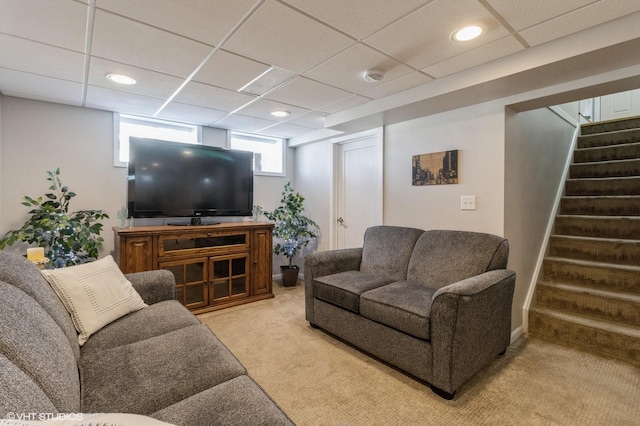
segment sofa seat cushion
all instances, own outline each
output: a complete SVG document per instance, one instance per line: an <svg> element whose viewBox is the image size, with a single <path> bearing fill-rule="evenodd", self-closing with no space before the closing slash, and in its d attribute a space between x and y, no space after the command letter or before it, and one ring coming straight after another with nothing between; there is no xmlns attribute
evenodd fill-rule
<svg viewBox="0 0 640 426"><path fill-rule="evenodd" d="M182 328L200 324L199 320L192 314L179 301L171 300L150 305L146 308L129 314L107 325L92 335L82 348L83 355L133 343L168 333Z"/></svg>
<svg viewBox="0 0 640 426"><path fill-rule="evenodd" d="M430 318L432 297L436 290L427 288L419 284L403 281L389 284L363 293L360 299L360 313L364 317L404 332L418 338L428 340L430 339Z"/></svg>
<svg viewBox="0 0 640 426"><path fill-rule="evenodd" d="M153 414L152 417L171 423L195 426L234 426L238 425L273 426L293 426L292 422L282 413L274 403L250 377L244 375L235 378L190 397Z"/></svg>
<svg viewBox="0 0 640 426"><path fill-rule="evenodd" d="M245 374L246 370L205 325L195 325L137 342L81 356L79 364L81 381L82 412L125 412L148 415L233 378Z"/></svg>
<svg viewBox="0 0 640 426"><path fill-rule="evenodd" d="M391 283L392 280L369 274L357 271L348 271L314 278L313 287L313 291L314 297L356 313L360 313L360 295L365 292L385 285Z"/></svg>

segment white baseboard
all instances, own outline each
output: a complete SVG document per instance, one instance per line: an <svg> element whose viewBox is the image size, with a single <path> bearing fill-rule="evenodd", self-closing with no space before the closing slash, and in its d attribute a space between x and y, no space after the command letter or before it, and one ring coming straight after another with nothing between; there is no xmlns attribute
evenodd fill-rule
<svg viewBox="0 0 640 426"><path fill-rule="evenodd" d="M511 345L513 343L524 334L524 330L523 326L521 326L512 331L510 341Z"/></svg>

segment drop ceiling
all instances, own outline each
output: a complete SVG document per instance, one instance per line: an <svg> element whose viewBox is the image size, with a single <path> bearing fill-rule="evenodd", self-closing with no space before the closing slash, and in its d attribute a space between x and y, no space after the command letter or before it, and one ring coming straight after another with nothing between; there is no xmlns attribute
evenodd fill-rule
<svg viewBox="0 0 640 426"><path fill-rule="evenodd" d="M596 0L186 0L0 0L0 92L6 95L289 138L304 135L324 127L325 117L521 52L640 11L640 1ZM453 30L470 23L480 23L488 29L479 39L466 43L450 41ZM123 73L136 79L137 85L120 86L104 77L109 73ZM373 68L384 72L383 80L365 83L362 73ZM275 110L290 111L289 117L277 118L269 113Z"/></svg>

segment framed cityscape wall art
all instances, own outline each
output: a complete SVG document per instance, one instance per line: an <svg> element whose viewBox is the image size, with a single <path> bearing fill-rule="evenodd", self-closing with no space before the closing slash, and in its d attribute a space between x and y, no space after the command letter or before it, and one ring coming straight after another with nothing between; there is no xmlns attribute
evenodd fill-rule
<svg viewBox="0 0 640 426"><path fill-rule="evenodd" d="M452 150L433 153L414 155L412 158L412 182L413 186L452 184L458 184L458 150Z"/></svg>

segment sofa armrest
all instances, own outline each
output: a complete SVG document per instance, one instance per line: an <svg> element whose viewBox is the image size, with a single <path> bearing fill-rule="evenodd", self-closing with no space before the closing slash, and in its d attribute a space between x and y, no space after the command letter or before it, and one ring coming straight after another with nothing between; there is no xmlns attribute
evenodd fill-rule
<svg viewBox="0 0 640 426"><path fill-rule="evenodd" d="M445 286L434 293L432 300L430 330L433 349L433 378L432 385L452 394L471 376L497 355L505 350L510 345L512 307L515 284L515 272L505 269L491 271Z"/></svg>
<svg viewBox="0 0 640 426"><path fill-rule="evenodd" d="M313 278L327 275L354 270L359 270L362 257L363 248L350 248L348 249L339 249L313 253L305 256L304 267L305 299L305 312L307 321L314 324L313 300L314 296L313 291Z"/></svg>
<svg viewBox="0 0 640 426"><path fill-rule="evenodd" d="M432 302L439 296L446 293L462 296L471 296L484 290L502 281L502 280L513 276L513 281L515 284L515 272L507 269L499 269L486 272L455 283L450 284L437 290L432 297Z"/></svg>
<svg viewBox="0 0 640 426"><path fill-rule="evenodd" d="M169 270L153 270L126 274L126 278L131 282L134 288L142 298L146 304L150 305L162 301L175 299L175 277Z"/></svg>

